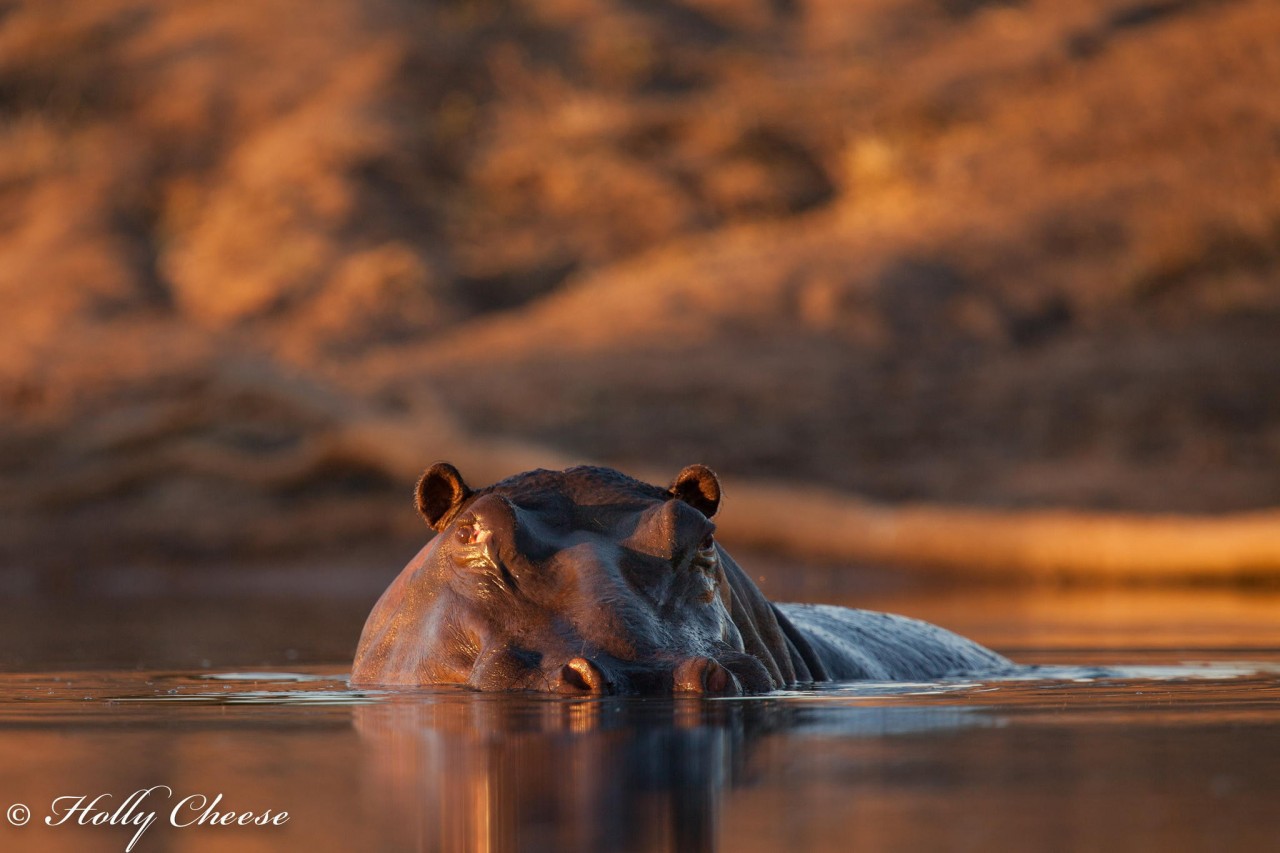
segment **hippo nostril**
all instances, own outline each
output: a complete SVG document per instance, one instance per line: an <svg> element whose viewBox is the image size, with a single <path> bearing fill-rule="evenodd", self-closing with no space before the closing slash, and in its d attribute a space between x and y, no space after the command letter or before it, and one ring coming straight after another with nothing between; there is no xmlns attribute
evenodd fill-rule
<svg viewBox="0 0 1280 853"><path fill-rule="evenodd" d="M576 656L561 668L561 682L567 690L600 694L610 692L611 686L608 680L598 666L588 659Z"/></svg>
<svg viewBox="0 0 1280 853"><path fill-rule="evenodd" d="M733 676L723 667L714 662L708 668L704 677L704 683L708 693L719 695L738 691L730 689L733 685Z"/></svg>
<svg viewBox="0 0 1280 853"><path fill-rule="evenodd" d="M676 693L683 692L716 695L741 695L741 687L731 672L712 658L701 657L688 659L680 664L675 670L673 688Z"/></svg>

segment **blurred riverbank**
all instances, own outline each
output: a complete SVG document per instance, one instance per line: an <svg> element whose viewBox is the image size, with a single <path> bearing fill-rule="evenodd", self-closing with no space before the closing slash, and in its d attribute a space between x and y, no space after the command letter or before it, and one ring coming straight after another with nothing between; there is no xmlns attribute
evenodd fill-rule
<svg viewBox="0 0 1280 853"><path fill-rule="evenodd" d="M56 596L99 567L136 565L210 572L241 564L411 548L425 532L407 504L415 470L451 457L473 481L586 459L661 474L700 460L729 478L823 488L884 506L1224 514L1280 505L1280 53L1280 11L1267 2L924 2L701 2L413 3L285 0L234 6L203 0L33 0L0 4L0 543L0 565ZM779 527L810 508L778 506Z"/></svg>

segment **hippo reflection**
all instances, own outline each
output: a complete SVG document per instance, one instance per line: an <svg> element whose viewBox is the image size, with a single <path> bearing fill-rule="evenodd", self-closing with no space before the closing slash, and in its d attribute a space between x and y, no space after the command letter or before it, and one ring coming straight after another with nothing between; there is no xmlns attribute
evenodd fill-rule
<svg viewBox="0 0 1280 853"><path fill-rule="evenodd" d="M439 462L425 472L416 489L417 510L438 533L383 594L366 622L353 665L353 684L462 684L483 690L529 690L571 694L760 693L801 683L861 679L918 679L996 671L1012 666L1006 658L934 625L903 617L840 607L770 603L713 537L721 487L712 470L700 465L687 466L665 490L606 468L582 466L560 472L537 469L473 492L453 466Z"/></svg>
<svg viewBox="0 0 1280 853"><path fill-rule="evenodd" d="M885 741L898 734L925 735L1003 725L1001 717L971 708L932 705L878 706L799 700L786 696L751 702L702 702L680 697L637 702L620 699L557 701L530 694L489 697L441 690L430 694L393 694L351 709L362 744L359 773L397 850L503 850L606 851L745 849L741 844L724 845L725 836L742 838L743 826L726 829L724 817L735 789L765 789L764 810L775 822L785 812L778 797L796 796L794 768L804 766L803 791L832 790L830 775L879 780L893 748ZM850 843L846 824L827 847L837 849ZM843 799L841 811L857 809L856 797ZM832 752L842 755L842 762L826 763Z"/></svg>

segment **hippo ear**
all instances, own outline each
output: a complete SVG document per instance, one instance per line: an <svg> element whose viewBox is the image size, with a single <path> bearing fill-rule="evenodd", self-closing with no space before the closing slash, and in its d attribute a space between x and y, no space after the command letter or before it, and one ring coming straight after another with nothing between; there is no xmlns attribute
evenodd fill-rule
<svg viewBox="0 0 1280 853"><path fill-rule="evenodd" d="M721 497L720 485L716 474L709 468L700 464L694 464L683 469L673 482L669 489L671 495L691 505L709 518L717 512Z"/></svg>
<svg viewBox="0 0 1280 853"><path fill-rule="evenodd" d="M437 462L428 468L417 483L415 494L415 504L418 511L430 526L437 531L441 531L448 525L472 493L455 467L446 462Z"/></svg>

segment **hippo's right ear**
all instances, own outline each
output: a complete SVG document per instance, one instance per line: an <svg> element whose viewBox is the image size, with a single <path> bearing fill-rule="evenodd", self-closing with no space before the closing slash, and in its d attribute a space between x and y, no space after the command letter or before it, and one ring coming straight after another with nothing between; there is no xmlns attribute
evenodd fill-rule
<svg viewBox="0 0 1280 853"><path fill-rule="evenodd" d="M669 494L691 505L708 518L714 516L718 509L721 498L721 488L716 474L705 465L695 464L687 467L680 472L669 488Z"/></svg>
<svg viewBox="0 0 1280 853"><path fill-rule="evenodd" d="M463 505L472 494L472 490L468 487L455 467L446 462L437 462L428 468L417 483L415 494L415 504L418 511L430 526L438 532L446 528Z"/></svg>

